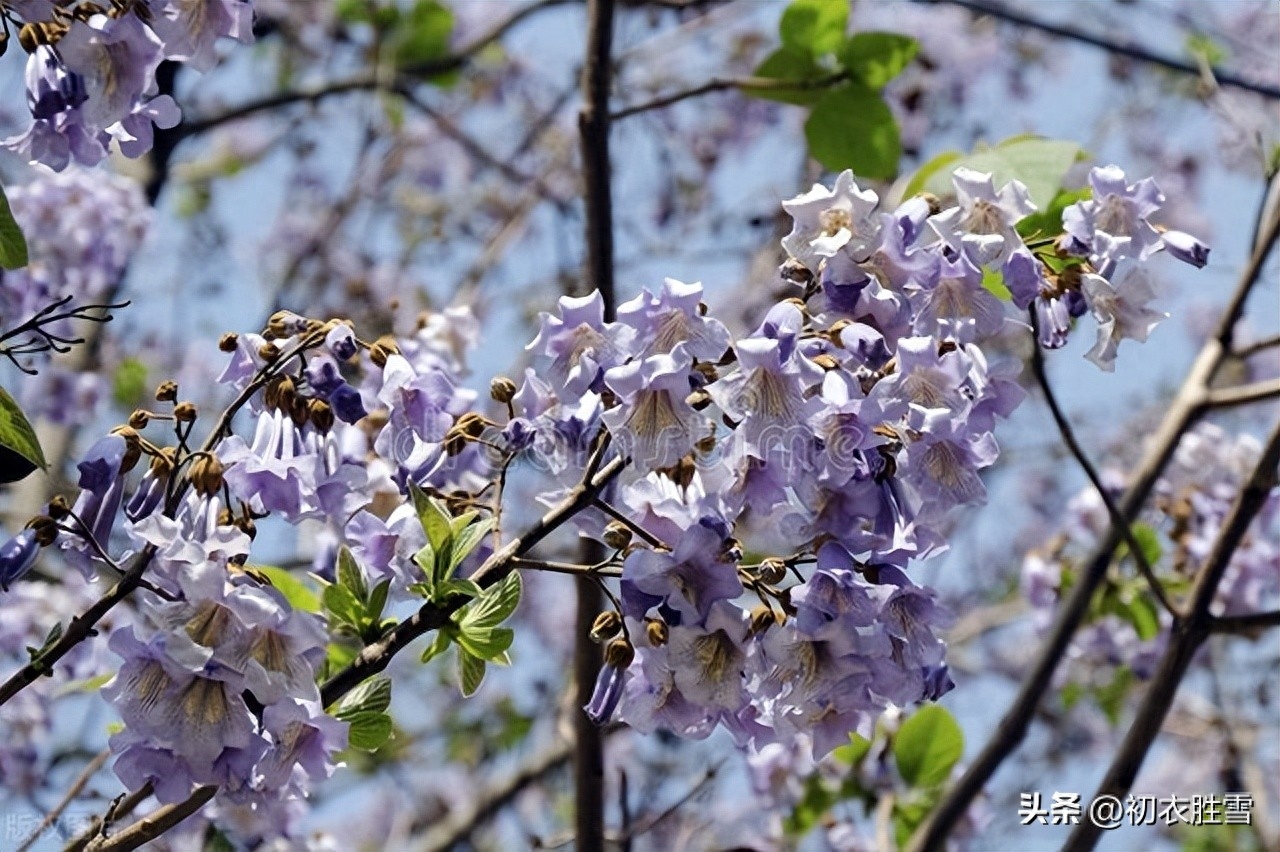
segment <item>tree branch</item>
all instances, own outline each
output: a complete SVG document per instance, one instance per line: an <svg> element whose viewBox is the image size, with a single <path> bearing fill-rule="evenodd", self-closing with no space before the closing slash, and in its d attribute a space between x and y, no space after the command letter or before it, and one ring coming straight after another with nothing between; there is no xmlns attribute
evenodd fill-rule
<svg viewBox="0 0 1280 852"><path fill-rule="evenodd" d="M1075 586L1061 604L1058 614L1013 702L980 753L942 798L908 845L909 852L921 852L941 848L952 829L1006 758L1020 746L1073 636L1086 615L1095 591L1104 579L1114 550L1124 538L1120 529L1113 523L1084 562ZM1202 415L1209 382L1230 352L1233 334L1250 292L1260 279L1261 269L1280 235L1280 215L1273 216L1244 269L1212 336L1206 340L1132 476L1128 489L1117 506L1121 517L1129 524L1135 519L1186 430Z"/></svg>
<svg viewBox="0 0 1280 852"><path fill-rule="evenodd" d="M54 825L66 809L82 791L94 774L98 772L110 757L111 753L109 749L104 749L91 760L73 781L55 807L47 813L38 827L18 848L15 852L26 852L40 839L44 832Z"/></svg>
<svg viewBox="0 0 1280 852"><path fill-rule="evenodd" d="M1211 633L1229 633L1252 634L1269 628L1280 627L1280 610L1232 616L1221 616L1213 619L1210 626Z"/></svg>
<svg viewBox="0 0 1280 852"><path fill-rule="evenodd" d="M666 107L688 99L719 91L732 90L754 91L805 90L826 88L848 79L847 71L814 80L788 80L754 77L714 78L698 86L656 97L651 100L620 109L611 114L611 119L617 121L642 113Z"/></svg>
<svg viewBox="0 0 1280 852"><path fill-rule="evenodd" d="M1280 397L1280 379L1270 379L1243 385L1213 389L1207 392L1204 404L1210 408L1221 408L1248 404Z"/></svg>
<svg viewBox="0 0 1280 852"><path fill-rule="evenodd" d="M1278 482L1277 466L1280 462L1280 422L1276 422L1260 457L1227 516L1199 575L1192 593L1192 603L1186 618L1175 621L1168 645L1151 679L1133 722L1093 798L1112 796L1122 800L1129 791L1149 749L1159 733L1182 679L1196 652L1209 635L1215 620L1209 612L1222 578L1250 524ZM1086 852L1094 847L1103 829L1086 817L1073 831L1063 848L1064 852Z"/></svg>
<svg viewBox="0 0 1280 852"><path fill-rule="evenodd" d="M917 0L917 2L937 3L943 2L966 9L978 15L984 15L1023 27L1103 49L1109 53L1197 77L1203 77L1205 70L1199 65L1179 59L1155 53L1139 46L1115 41L1072 26L1054 24L1008 9L1001 5L980 0ZM1244 90L1272 99L1280 100L1280 89L1245 79L1234 74L1209 67L1214 80L1218 85Z"/></svg>

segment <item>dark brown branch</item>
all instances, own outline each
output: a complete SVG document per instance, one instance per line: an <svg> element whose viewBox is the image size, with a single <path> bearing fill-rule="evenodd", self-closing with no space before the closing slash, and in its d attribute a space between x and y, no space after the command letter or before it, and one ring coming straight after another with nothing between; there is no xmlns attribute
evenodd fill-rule
<svg viewBox="0 0 1280 852"><path fill-rule="evenodd" d="M1214 621L1210 609L1231 558L1243 539L1252 521L1278 483L1277 466L1280 462L1280 425L1279 421L1273 428L1259 459L1231 509L1196 580L1188 616L1175 622L1168 645L1152 677L1133 722L1092 800L1105 796L1114 796L1121 800L1127 795L1148 751L1158 735L1184 675L1201 645L1210 634ZM1086 817L1074 830L1063 848L1064 852L1085 852L1095 846L1103 830Z"/></svg>
<svg viewBox="0 0 1280 852"><path fill-rule="evenodd" d="M620 109L610 115L612 120L620 120L639 114L663 108L685 100L716 92L730 90L755 91L808 90L826 88L848 79L847 73L842 72L813 80L788 80L754 77L716 78L694 87L656 97L651 100Z"/></svg>
<svg viewBox="0 0 1280 852"><path fill-rule="evenodd" d="M1214 618L1210 626L1211 631L1217 633L1237 633L1250 634L1274 627L1280 627L1280 610L1232 616L1223 616Z"/></svg>
<svg viewBox="0 0 1280 852"><path fill-rule="evenodd" d="M45 816L40 824L32 834L17 848L16 852L25 852L33 846L49 828L53 826L88 783L92 776L97 773L111 756L110 749L105 749L94 757L68 787L60 801Z"/></svg>
<svg viewBox="0 0 1280 852"><path fill-rule="evenodd" d="M1073 26L1053 24L1009 9L1002 5L981 0L917 0L917 2L945 2L968 10L979 15L984 15L1030 29L1100 48L1112 54L1192 76L1202 77L1205 69L1196 64L1150 51L1135 45L1116 41L1094 34ZM1280 89L1248 80L1231 73L1209 68L1217 85L1245 90L1268 98L1280 100Z"/></svg>
<svg viewBox="0 0 1280 852"><path fill-rule="evenodd" d="M1075 437L1074 431L1056 399L1048 378L1043 351L1039 344L1039 322L1036 310L1033 306L1029 311L1032 334L1032 370L1062 438L1070 453L1084 472L1105 506L1112 528L1119 529L1134 561L1156 598L1167 613L1175 618L1179 617L1179 612L1150 565L1140 544L1136 539L1129 521L1124 517L1083 448Z"/></svg>
<svg viewBox="0 0 1280 852"><path fill-rule="evenodd" d="M384 70L376 69L345 79L278 93L239 105L218 114L180 124L174 130L179 140L202 133L224 124L297 103L314 103L332 96L344 93L382 88L390 82ZM506 19L453 54L426 62L411 64L399 69L394 79L398 81L428 78L463 68L482 50L499 40L518 24L534 14L551 7L566 4L572 0L539 0L519 8Z"/></svg>
<svg viewBox="0 0 1280 852"><path fill-rule="evenodd" d="M128 852L154 840L198 811L214 797L218 788L212 785L199 787L188 799L181 802L161 807L110 837L101 836L92 840L84 847L86 852Z"/></svg>

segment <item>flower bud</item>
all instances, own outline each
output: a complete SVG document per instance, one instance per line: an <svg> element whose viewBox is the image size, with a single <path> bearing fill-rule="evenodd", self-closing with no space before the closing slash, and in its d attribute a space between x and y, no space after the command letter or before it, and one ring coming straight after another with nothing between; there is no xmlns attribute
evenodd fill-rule
<svg viewBox="0 0 1280 852"><path fill-rule="evenodd" d="M489 392L492 399L501 404L509 404L514 398L517 391L517 387L513 380L505 376L497 376L490 382Z"/></svg>
<svg viewBox="0 0 1280 852"><path fill-rule="evenodd" d="M224 466L215 456L207 455L202 455L193 462L190 469L190 482L200 494L211 495L217 494L223 487L223 480Z"/></svg>
<svg viewBox="0 0 1280 852"><path fill-rule="evenodd" d="M236 351L238 344L238 335L233 332L227 332L220 337L218 344L219 350L225 353L230 353Z"/></svg>
<svg viewBox="0 0 1280 852"><path fill-rule="evenodd" d="M631 643L624 638L617 638L610 642L605 649L605 664L616 669L626 669L634 659L635 651Z"/></svg>
<svg viewBox="0 0 1280 852"><path fill-rule="evenodd" d="M266 363L271 364L279 358L280 354L279 346L269 341L262 344L258 349L258 356Z"/></svg>
<svg viewBox="0 0 1280 852"><path fill-rule="evenodd" d="M779 623L779 614L770 607L764 604L760 604L752 610L750 618L750 625L748 629L748 635L753 636L761 635L771 627ZM785 620L785 614L781 617Z"/></svg>
<svg viewBox="0 0 1280 852"><path fill-rule="evenodd" d="M779 275L785 281L806 288L814 279L813 273L801 262L793 258L789 258L779 267Z"/></svg>
<svg viewBox="0 0 1280 852"><path fill-rule="evenodd" d="M176 404L174 408L174 416L177 421L181 423L188 423L193 422L197 419L198 413L198 409L196 405L189 401L184 401Z"/></svg>
<svg viewBox="0 0 1280 852"><path fill-rule="evenodd" d="M327 434L335 423L335 417L331 406L325 401L313 398L307 401L308 419L320 433Z"/></svg>
<svg viewBox="0 0 1280 852"><path fill-rule="evenodd" d="M741 543L735 538L730 537L723 542L719 554L720 561L731 563L736 563L741 561L743 557Z"/></svg>
<svg viewBox="0 0 1280 852"><path fill-rule="evenodd" d="M369 351L370 357L374 364L380 368L385 367L386 362L388 357L393 354L400 354L399 348L393 337L387 335L380 338L372 344Z"/></svg>
<svg viewBox="0 0 1280 852"><path fill-rule="evenodd" d="M47 514L56 520L60 520L66 517L69 513L71 508L65 496L63 495L57 495L49 501L47 509Z"/></svg>
<svg viewBox="0 0 1280 852"><path fill-rule="evenodd" d="M840 364L833 356L828 353L821 353L810 359L825 371L839 370Z"/></svg>
<svg viewBox="0 0 1280 852"><path fill-rule="evenodd" d="M616 636L622 626L622 618L615 610L609 610L600 613L595 619L589 635L593 642L602 643Z"/></svg>
<svg viewBox="0 0 1280 852"><path fill-rule="evenodd" d="M610 522L605 528L602 538L606 545L617 550L624 550L632 541L632 530L624 524L616 520Z"/></svg>
<svg viewBox="0 0 1280 852"><path fill-rule="evenodd" d="M784 561L776 557L771 557L762 561L758 567L756 573L757 578L765 584L770 586L779 584L787 576L787 568Z"/></svg>
<svg viewBox="0 0 1280 852"><path fill-rule="evenodd" d="M178 387L175 381L171 380L166 380L157 387L154 396L157 401L164 402L172 402L176 400L177 396Z"/></svg>
<svg viewBox="0 0 1280 852"><path fill-rule="evenodd" d="M35 531L37 542L42 547L49 546L55 542L59 533L57 525L53 518L47 515L37 515L27 523L26 528Z"/></svg>
<svg viewBox="0 0 1280 852"><path fill-rule="evenodd" d="M686 397L686 403L695 410L700 411L708 407L712 403L712 398L706 390L700 389L692 392Z"/></svg>
<svg viewBox="0 0 1280 852"><path fill-rule="evenodd" d="M145 428L148 425L150 416L148 412L140 409L133 411L128 420L128 425L132 428L140 430Z"/></svg>
<svg viewBox="0 0 1280 852"><path fill-rule="evenodd" d="M665 645L669 638L669 628L665 621L658 619L651 618L646 620L645 624L646 630L646 637L650 645L654 647L660 647Z"/></svg>

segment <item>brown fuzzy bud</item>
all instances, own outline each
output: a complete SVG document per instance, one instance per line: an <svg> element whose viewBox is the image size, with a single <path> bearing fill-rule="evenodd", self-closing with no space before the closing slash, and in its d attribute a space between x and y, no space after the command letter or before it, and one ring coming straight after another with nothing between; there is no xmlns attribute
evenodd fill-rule
<svg viewBox="0 0 1280 852"><path fill-rule="evenodd" d="M217 526L234 526L237 520L230 509L231 508L223 507L220 511L217 518Z"/></svg>
<svg viewBox="0 0 1280 852"><path fill-rule="evenodd" d="M320 434L326 434L333 428L335 417L332 408L327 402L317 399L311 399L307 401L308 416L310 421Z"/></svg>
<svg viewBox="0 0 1280 852"><path fill-rule="evenodd" d="M776 585L786 578L787 572L786 562L775 557L770 557L761 562L756 571L757 578L766 585Z"/></svg>
<svg viewBox="0 0 1280 852"><path fill-rule="evenodd" d="M518 389L514 381L505 376L498 376L492 379L489 389L490 397L495 401L501 404L507 404L511 403Z"/></svg>
<svg viewBox="0 0 1280 852"><path fill-rule="evenodd" d="M258 348L258 355L262 360L268 364L274 363L279 357L281 352L278 346L272 342L267 341Z"/></svg>
<svg viewBox="0 0 1280 852"><path fill-rule="evenodd" d="M141 458L142 450L142 442L136 430L130 426L121 426L112 430L112 434L118 435L126 441L126 450L119 469L122 474L131 471Z"/></svg>
<svg viewBox="0 0 1280 852"><path fill-rule="evenodd" d="M172 380L166 380L159 385L155 391L154 397L157 401L164 402L171 402L175 401L177 397L178 387L176 382Z"/></svg>
<svg viewBox="0 0 1280 852"><path fill-rule="evenodd" d="M256 526L253 519L249 517L244 517L235 520L233 525L238 529L245 533L252 541L256 536Z"/></svg>
<svg viewBox="0 0 1280 852"><path fill-rule="evenodd" d="M764 604L760 604L751 611L750 624L748 631L748 636L757 636L763 634L771 627L779 623L779 614L770 607ZM781 617L785 619L785 615Z"/></svg>
<svg viewBox="0 0 1280 852"><path fill-rule="evenodd" d="M148 425L150 417L149 413L141 409L136 409L130 416L128 420L128 425L132 428L139 430L143 429Z"/></svg>
<svg viewBox="0 0 1280 852"><path fill-rule="evenodd" d="M616 636L622 627L622 619L618 612L611 610L600 613L595 619L589 635L593 642L602 643Z"/></svg>
<svg viewBox="0 0 1280 852"><path fill-rule="evenodd" d="M930 216L936 215L942 211L940 198L932 193L928 192L921 192L918 196L926 202L928 206Z"/></svg>
<svg viewBox="0 0 1280 852"><path fill-rule="evenodd" d="M282 310L276 312L270 317L266 328L267 336L274 338L287 338L306 331L310 320L290 311Z"/></svg>
<svg viewBox="0 0 1280 852"><path fill-rule="evenodd" d="M841 365L833 356L828 353L821 353L810 359L825 371L830 371L838 369Z"/></svg>
<svg viewBox="0 0 1280 852"><path fill-rule="evenodd" d="M814 281L814 275L804 264L794 258L790 258L779 267L779 275L785 281L799 286L806 287Z"/></svg>
<svg viewBox="0 0 1280 852"><path fill-rule="evenodd" d="M59 534L59 529L53 518L46 515L41 515L32 518L27 524L28 528L35 530L37 543L42 547L50 546L55 542Z"/></svg>
<svg viewBox="0 0 1280 852"><path fill-rule="evenodd" d="M720 561L731 563L737 563L741 561L743 557L742 547L739 541L732 537L725 540L720 549L719 555Z"/></svg>
<svg viewBox="0 0 1280 852"><path fill-rule="evenodd" d="M714 382L719 378L719 374L714 365L708 362L699 361L694 364L693 369L700 374L704 381L708 384Z"/></svg>
<svg viewBox="0 0 1280 852"><path fill-rule="evenodd" d="M160 449L159 453L153 456L150 465L150 472L157 476L167 476L173 469L175 465L176 449L171 447Z"/></svg>
<svg viewBox="0 0 1280 852"><path fill-rule="evenodd" d="M188 400L175 404L173 413L176 420L181 423L187 423L194 422L198 416L198 409L196 405Z"/></svg>
<svg viewBox="0 0 1280 852"><path fill-rule="evenodd" d="M618 669L626 669L634 659L635 653L633 646L624 638L617 638L610 642L606 647L604 656L606 665Z"/></svg>
<svg viewBox="0 0 1280 852"><path fill-rule="evenodd" d="M698 453L705 455L711 453L716 447L718 442L714 434L701 437L694 445Z"/></svg>
<svg viewBox="0 0 1280 852"><path fill-rule="evenodd" d="M610 547L619 550L623 550L631 543L632 537L632 531L623 523L616 521L611 521L606 527L602 537L605 544Z"/></svg>
<svg viewBox="0 0 1280 852"><path fill-rule="evenodd" d="M690 393L686 398L685 402L695 410L700 411L708 407L712 401L712 396L705 390L699 389Z"/></svg>
<svg viewBox="0 0 1280 852"><path fill-rule="evenodd" d="M202 455L193 462L190 469L190 480L193 486L200 494L213 495L219 492L223 486L224 465L215 457L210 455Z"/></svg>
<svg viewBox="0 0 1280 852"><path fill-rule="evenodd" d="M654 647L660 647L665 645L669 638L669 628L665 621L651 618L646 620L645 624L646 632L646 637L650 645Z"/></svg>
<svg viewBox="0 0 1280 852"><path fill-rule="evenodd" d="M61 520L67 516L71 508L68 501L64 495L57 495L50 500L47 509L47 514L56 520Z"/></svg>
<svg viewBox="0 0 1280 852"><path fill-rule="evenodd" d="M219 340L218 345L219 350L225 353L235 352L238 346L239 338L238 334L231 332L227 332L222 335Z"/></svg>
<svg viewBox="0 0 1280 852"><path fill-rule="evenodd" d="M385 335L372 344L369 351L370 357L374 364L380 368L384 368L388 357L393 354L400 354L400 350L394 338L389 335Z"/></svg>

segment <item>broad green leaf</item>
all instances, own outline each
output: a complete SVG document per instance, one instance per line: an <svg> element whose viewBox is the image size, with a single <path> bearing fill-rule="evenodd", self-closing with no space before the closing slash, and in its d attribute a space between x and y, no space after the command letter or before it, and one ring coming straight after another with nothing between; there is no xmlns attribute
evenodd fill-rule
<svg viewBox="0 0 1280 852"><path fill-rule="evenodd" d="M894 739L893 752L899 772L907 783L914 787L931 788L941 784L948 778L952 769L963 753L963 733L950 712L940 705L927 705L919 709L902 724Z"/></svg>
<svg viewBox="0 0 1280 852"><path fill-rule="evenodd" d="M362 570L348 547L344 545L338 551L336 563L336 577L338 585L348 590L360 605L360 610L368 599L369 591Z"/></svg>
<svg viewBox="0 0 1280 852"><path fill-rule="evenodd" d="M452 641L449 634L443 631L439 631L435 636L432 642L424 651L421 657L421 661L424 665L445 652L449 647Z"/></svg>
<svg viewBox="0 0 1280 852"><path fill-rule="evenodd" d="M1162 550L1159 533L1149 524L1138 522L1131 525L1131 531L1139 546L1148 566L1153 566L1159 563L1162 556Z"/></svg>
<svg viewBox="0 0 1280 852"><path fill-rule="evenodd" d="M911 836L922 823L935 804L930 798L925 800L897 801L894 805L892 812L892 822L894 829L894 837L897 848L901 849L906 847Z"/></svg>
<svg viewBox="0 0 1280 852"><path fill-rule="evenodd" d="M345 667L354 661L359 652L357 648L346 642L332 642L327 646L325 665L327 669L326 676Z"/></svg>
<svg viewBox="0 0 1280 852"><path fill-rule="evenodd" d="M437 591L437 596L441 599L456 594L472 598L478 598L484 593L483 589L472 580L460 578L451 578L442 584Z"/></svg>
<svg viewBox="0 0 1280 852"><path fill-rule="evenodd" d="M293 573L278 567L270 566L253 566L252 570L264 576L274 588L278 590L295 610L312 613L320 612L321 607L320 598L309 586Z"/></svg>
<svg viewBox="0 0 1280 852"><path fill-rule="evenodd" d="M1010 301L1013 296L1004 282L1003 275L1000 271L984 267L982 285L991 294L1004 301Z"/></svg>
<svg viewBox="0 0 1280 852"><path fill-rule="evenodd" d="M803 82L817 80L827 76L827 72L817 65L809 52L783 46L773 52L755 69L753 76L764 79ZM744 88L743 93L751 97L797 105L809 106L817 102L826 89L816 86L789 88Z"/></svg>
<svg viewBox="0 0 1280 852"><path fill-rule="evenodd" d="M454 21L453 12L435 0L418 0L396 23L396 30L392 40L396 61L402 65L420 64L441 58L447 54Z"/></svg>
<svg viewBox="0 0 1280 852"><path fill-rule="evenodd" d="M870 87L879 90L905 69L918 53L920 44L912 37L888 32L861 32L844 41L837 51L837 57L842 66L852 75Z"/></svg>
<svg viewBox="0 0 1280 852"><path fill-rule="evenodd" d="M1025 217L1017 223L1017 231L1025 240L1046 239L1054 238L1063 232L1062 213L1067 207L1079 201L1090 198L1092 193L1089 187L1076 190L1061 190L1056 193L1049 205Z"/></svg>
<svg viewBox="0 0 1280 852"><path fill-rule="evenodd" d="M850 0L794 0L783 13L779 28L782 44L787 47L808 52L815 57L834 52L843 41L850 7Z"/></svg>
<svg viewBox="0 0 1280 852"><path fill-rule="evenodd" d="M838 761L850 766L857 766L869 752L872 742L856 733L849 733L850 743L833 750L832 755Z"/></svg>
<svg viewBox="0 0 1280 852"><path fill-rule="evenodd" d="M2 186L0 186L0 267L7 269L16 269L26 266L28 262L28 253L26 240L12 213Z"/></svg>
<svg viewBox="0 0 1280 852"><path fill-rule="evenodd" d="M325 609L341 623L349 625L358 629L361 627L361 618L363 614L363 602L356 599L352 592L345 586L334 583L325 587L321 597Z"/></svg>
<svg viewBox="0 0 1280 852"><path fill-rule="evenodd" d="M986 173L991 173L997 191L1010 180L1019 179L1027 188L1034 203L1042 209L1051 204L1058 193L1065 175L1081 155L1081 149L1076 143L1023 135L1008 139L991 148L987 148L946 163L944 168L935 169L919 187L940 196L953 196L952 172L962 166ZM913 180L908 191L916 184Z"/></svg>
<svg viewBox="0 0 1280 852"><path fill-rule="evenodd" d="M378 583L371 592L366 610L366 614L371 622L377 623L381 617L389 595L390 579L386 579Z"/></svg>
<svg viewBox="0 0 1280 852"><path fill-rule="evenodd" d="M148 390L147 382L148 372L146 365L137 358L130 357L123 360L117 368L112 380L112 400L122 408L131 410L140 406L146 398Z"/></svg>
<svg viewBox="0 0 1280 852"><path fill-rule="evenodd" d="M482 520L473 522L456 532L453 543L450 558L451 562L450 569L450 574L476 549L493 527L493 518L487 518Z"/></svg>
<svg viewBox="0 0 1280 852"><path fill-rule="evenodd" d="M470 697L477 691L485 676L486 664L484 660L478 658L459 648L458 658L459 662L460 687L463 697Z"/></svg>
<svg viewBox="0 0 1280 852"><path fill-rule="evenodd" d="M386 743L391 735L393 727L391 717L385 713L373 712L362 712L354 715L348 719L348 743L350 747L370 751L374 751Z"/></svg>
<svg viewBox="0 0 1280 852"><path fill-rule="evenodd" d="M414 484L410 482L410 492L418 518L433 550L439 553L452 536L451 515L442 503L428 495Z"/></svg>
<svg viewBox="0 0 1280 852"><path fill-rule="evenodd" d="M460 624L464 629L494 627L500 624L510 616L518 606L522 589L522 582L518 572L512 571L498 583L486 591L476 600L468 606L462 617Z"/></svg>
<svg viewBox="0 0 1280 852"><path fill-rule="evenodd" d="M926 190L926 186L931 184L933 178L942 171L963 158L963 153L956 151L945 151L935 156L919 167L915 173L908 182L903 192L903 198L911 198ZM949 170L947 179L949 183Z"/></svg>
<svg viewBox="0 0 1280 852"><path fill-rule="evenodd" d="M877 92L860 83L849 81L827 92L814 106L805 126L805 134L810 152L824 167L833 172L851 169L859 176L875 179L890 179L896 175L901 152L898 127L888 106Z"/></svg>
<svg viewBox="0 0 1280 852"><path fill-rule="evenodd" d="M358 685L339 700L332 714L335 718L346 719L358 712L385 712L390 705L392 686L391 679L384 675L377 675L366 680Z"/></svg>
<svg viewBox="0 0 1280 852"><path fill-rule="evenodd" d="M10 450L40 469L48 469L46 461L34 430L18 404L8 392L0 387L0 445ZM5 481L15 481L26 475L25 471L19 476Z"/></svg>
<svg viewBox="0 0 1280 852"><path fill-rule="evenodd" d="M469 654L485 661L497 662L505 666L510 662L505 653L511 646L515 634L510 628L471 627L460 629L454 639L461 648Z"/></svg>
<svg viewBox="0 0 1280 852"><path fill-rule="evenodd" d="M1137 594L1128 605L1126 619L1134 628L1139 638L1143 641L1148 641L1155 638L1160 632L1159 614L1155 604L1149 598L1142 594Z"/></svg>

